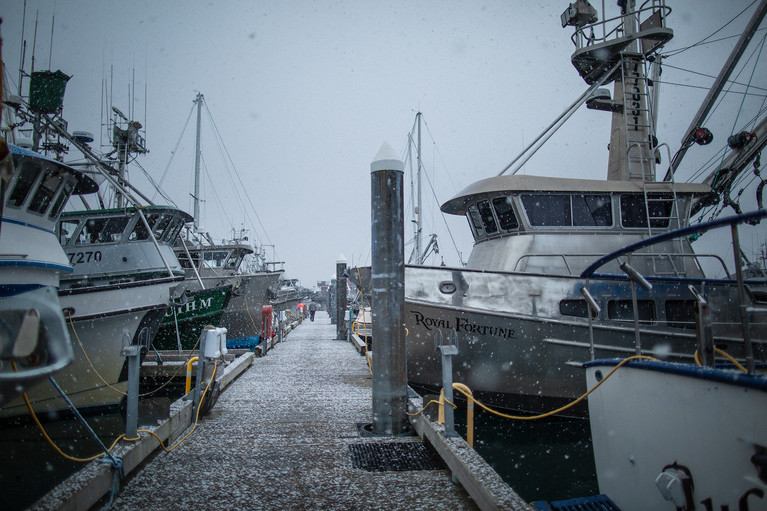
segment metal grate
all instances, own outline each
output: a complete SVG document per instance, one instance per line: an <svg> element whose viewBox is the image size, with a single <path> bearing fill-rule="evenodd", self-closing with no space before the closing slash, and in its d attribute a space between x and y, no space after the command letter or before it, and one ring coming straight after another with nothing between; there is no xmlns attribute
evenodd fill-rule
<svg viewBox="0 0 767 511"><path fill-rule="evenodd" d="M398 471L439 470L446 468L443 461L431 447L422 442L389 442L385 443L361 443L349 445L352 457L353 467L371 472Z"/></svg>
<svg viewBox="0 0 767 511"><path fill-rule="evenodd" d="M533 502L535 511L621 511L610 498L603 494L593 496L588 497L548 502L542 501Z"/></svg>

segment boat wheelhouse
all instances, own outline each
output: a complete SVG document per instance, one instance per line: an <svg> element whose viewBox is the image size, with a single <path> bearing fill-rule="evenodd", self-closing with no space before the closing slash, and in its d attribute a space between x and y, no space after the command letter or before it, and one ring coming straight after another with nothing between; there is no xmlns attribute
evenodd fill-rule
<svg viewBox="0 0 767 511"><path fill-rule="evenodd" d="M6 328L0 336L0 407L48 376L62 369L72 361L74 355L57 294L61 274L70 273L72 269L63 251L56 241L55 227L62 210L71 195L93 193L98 189L93 180L67 165L14 145L8 145L9 152L2 163L4 192L0 238L0 317Z"/></svg>

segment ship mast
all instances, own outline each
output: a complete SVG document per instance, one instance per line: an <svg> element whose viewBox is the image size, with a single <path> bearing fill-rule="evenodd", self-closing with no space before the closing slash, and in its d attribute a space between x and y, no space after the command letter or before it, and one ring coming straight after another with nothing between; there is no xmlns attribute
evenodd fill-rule
<svg viewBox="0 0 767 511"><path fill-rule="evenodd" d="M200 141L201 119L201 107L203 99L203 95L199 91L194 101L197 106L197 119L196 134L195 157L195 171L194 192L193 196L194 202L193 214L194 218L194 226L196 231L199 227L199 219L200 175Z"/></svg>

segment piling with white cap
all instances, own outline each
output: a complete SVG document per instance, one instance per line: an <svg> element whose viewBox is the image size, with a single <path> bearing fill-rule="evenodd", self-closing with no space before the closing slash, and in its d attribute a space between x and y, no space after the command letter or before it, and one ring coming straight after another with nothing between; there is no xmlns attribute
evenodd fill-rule
<svg viewBox="0 0 767 511"><path fill-rule="evenodd" d="M404 326L404 226L403 175L404 165L388 143L383 143L371 166L371 182L372 300L373 372L372 381L373 433L383 435L396 435L409 431L407 412L406 350Z"/></svg>
<svg viewBox="0 0 767 511"><path fill-rule="evenodd" d="M347 306L347 285L345 273L347 265L347 261L343 254L339 254L336 263L336 303L335 308L337 332L336 340L342 340L346 338L344 323L344 316Z"/></svg>

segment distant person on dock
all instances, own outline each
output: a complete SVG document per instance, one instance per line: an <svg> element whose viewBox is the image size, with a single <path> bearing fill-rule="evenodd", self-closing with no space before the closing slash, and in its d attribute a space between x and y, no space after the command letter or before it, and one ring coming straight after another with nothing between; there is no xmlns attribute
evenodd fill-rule
<svg viewBox="0 0 767 511"><path fill-rule="evenodd" d="M313 323L315 314L317 308L317 304L313 301L309 302L309 307L310 319Z"/></svg>

